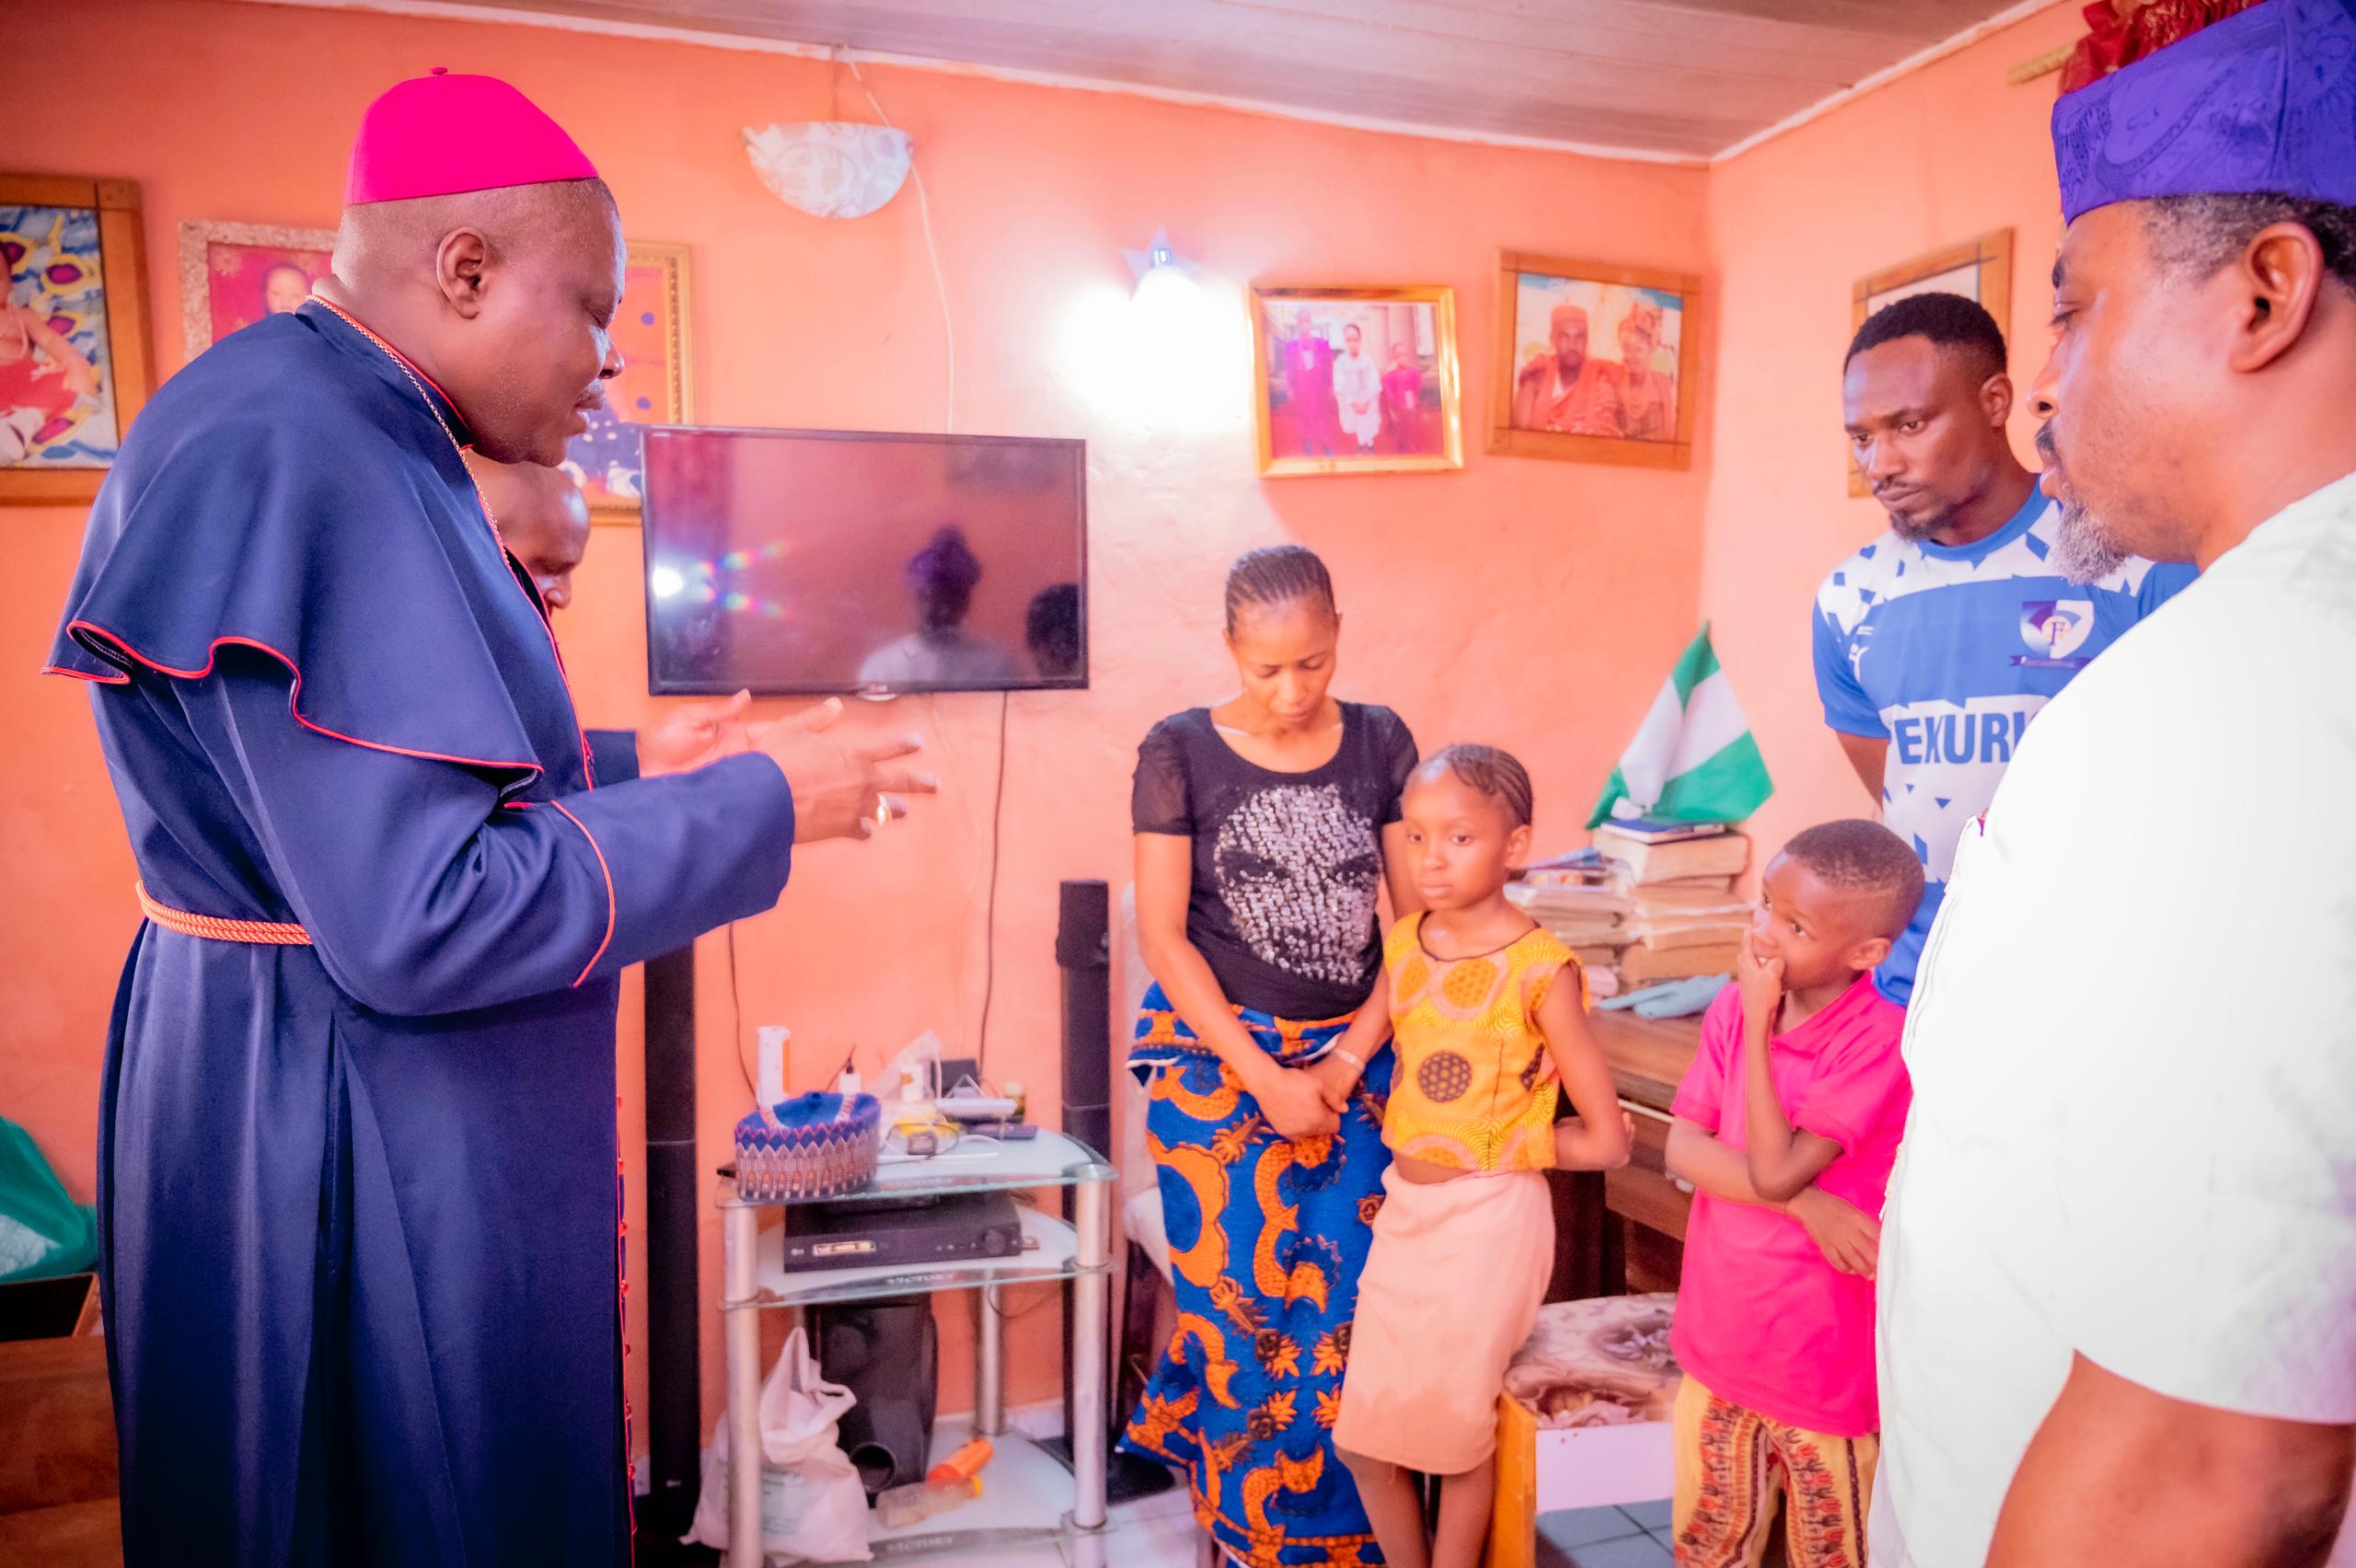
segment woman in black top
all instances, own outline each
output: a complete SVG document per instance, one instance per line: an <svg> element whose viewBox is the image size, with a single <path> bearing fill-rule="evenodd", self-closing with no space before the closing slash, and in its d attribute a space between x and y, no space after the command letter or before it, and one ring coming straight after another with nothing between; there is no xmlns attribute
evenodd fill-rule
<svg viewBox="0 0 2356 1568"><path fill-rule="evenodd" d="M1399 796L1418 758L1412 735L1390 709L1330 698L1341 623L1325 567L1306 548L1254 550L1236 562L1226 583L1227 640L1243 683L1240 696L1161 721L1141 744L1133 801L1139 948L1157 983L1147 997L1129 1065L1152 1088L1148 1117L1172 1251L1180 1327L1127 1432L1126 1446L1184 1469L1220 1544L1242 1559L1305 1565L1368 1560L1377 1551L1356 1489L1330 1444L1357 1286L1388 1157L1380 1136L1392 1053L1380 1050L1351 1093L1343 1087L1362 1064L1315 1069L1380 976L1379 894L1388 885L1395 914L1417 907L1399 838Z"/></svg>

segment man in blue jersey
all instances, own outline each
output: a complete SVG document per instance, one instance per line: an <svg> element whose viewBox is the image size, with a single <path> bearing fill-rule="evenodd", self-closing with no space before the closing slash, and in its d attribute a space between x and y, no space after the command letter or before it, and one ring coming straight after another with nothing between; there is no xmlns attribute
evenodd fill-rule
<svg viewBox="0 0 2356 1568"><path fill-rule="evenodd" d="M1814 616L1814 662L1823 713L1865 787L1880 799L1883 822L1912 845L1925 866L1927 889L1912 922L1876 974L1887 997L1904 1005L1965 825L1987 807L2030 719L2107 646L2192 580L2193 569L2131 559L2095 582L2072 584L2050 560L2060 514L2014 454L2004 431L2014 395L2002 332L1984 307L1958 294L1933 293L1910 296L1876 313L1859 329L1849 350L1843 386L1844 418L1855 461L1889 516L1890 529L1841 563L1819 587Z"/></svg>

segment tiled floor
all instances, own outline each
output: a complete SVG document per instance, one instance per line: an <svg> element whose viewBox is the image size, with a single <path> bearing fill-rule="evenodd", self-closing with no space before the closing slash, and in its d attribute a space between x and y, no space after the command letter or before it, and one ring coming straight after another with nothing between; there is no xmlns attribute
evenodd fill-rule
<svg viewBox="0 0 2356 1568"><path fill-rule="evenodd" d="M1196 1568L1198 1537L1185 1493L1176 1491L1113 1508L1108 1529L1101 1536L1065 1540L1058 1545L989 1554L960 1554L954 1559L957 1568ZM939 1557L931 1561L945 1563L952 1560Z"/></svg>
<svg viewBox="0 0 2356 1568"><path fill-rule="evenodd" d="M1599 1507L1542 1515L1537 1521L1537 1561L1542 1568L1669 1568L1673 1560L1669 1531L1669 1504L1663 1502L1618 1507Z"/></svg>
<svg viewBox="0 0 2356 1568"><path fill-rule="evenodd" d="M1111 1509L1108 1529L1101 1535L1002 1551L971 1552L918 1561L956 1564L958 1568L1196 1568L1200 1539L1185 1493L1177 1489ZM1540 1568L1670 1568L1669 1505L1664 1503L1559 1512L1542 1516L1536 1523ZM1024 1518L1050 1518L1069 1505L1069 1479L1047 1465L999 1462L987 1474L999 1490L984 1494L995 1504L985 1519L980 1505L956 1524L998 1524L998 1507L1012 1506ZM944 1420L935 1444L944 1453L962 1438L961 1423Z"/></svg>
<svg viewBox="0 0 2356 1568"><path fill-rule="evenodd" d="M1114 1509L1112 1528L1101 1539L1064 1542L1059 1553L1043 1549L979 1558L960 1558L961 1568L1195 1568L1198 1537L1184 1496L1173 1493ZM1669 1532L1669 1505L1665 1503L1626 1508L1598 1508L1543 1515L1538 1521L1538 1556L1540 1568L1670 1568L1673 1559Z"/></svg>

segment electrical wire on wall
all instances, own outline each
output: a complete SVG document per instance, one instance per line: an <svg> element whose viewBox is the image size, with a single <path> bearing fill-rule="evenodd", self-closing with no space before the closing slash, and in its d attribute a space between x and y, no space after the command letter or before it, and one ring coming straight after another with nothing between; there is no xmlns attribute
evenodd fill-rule
<svg viewBox="0 0 2356 1568"><path fill-rule="evenodd" d="M747 1065L743 1048L745 1029L739 984L736 948L736 921L730 921L725 928L730 991L732 1002L732 1055L740 1069L749 1098L758 1106L759 1095L751 1069Z"/></svg>
<svg viewBox="0 0 2356 1568"><path fill-rule="evenodd" d="M911 159L910 173L915 183L922 229L934 278L942 317L947 366L947 392L944 432L955 433L956 357L953 327L942 265L930 213L929 200L920 161ZM855 58L846 46L840 53L880 120L888 128L898 130L864 80Z"/></svg>
<svg viewBox="0 0 2356 1568"><path fill-rule="evenodd" d="M983 1003L974 1047L977 1073L981 1073L987 1058L987 1034L994 1002L996 918L1011 702L1011 693L1001 692L996 772L991 813L986 902ZM920 160L911 160L910 174L915 184L921 227L936 288L943 327L946 369L944 433L955 434L956 386L956 352L953 313ZM837 51L881 121L888 128L898 129L865 79L851 51L845 45ZM936 732L946 735L946 727L936 725ZM936 698L932 710L937 718L940 711ZM966 900L970 904L973 889L970 882Z"/></svg>
<svg viewBox="0 0 2356 1568"><path fill-rule="evenodd" d="M976 1048L976 1073L987 1081L987 1054L989 1022L995 986L995 946L997 899L1008 756L1008 732L1011 692L1002 692L998 740L998 756L991 818L991 833L988 855L989 875L986 905L984 1001Z"/></svg>

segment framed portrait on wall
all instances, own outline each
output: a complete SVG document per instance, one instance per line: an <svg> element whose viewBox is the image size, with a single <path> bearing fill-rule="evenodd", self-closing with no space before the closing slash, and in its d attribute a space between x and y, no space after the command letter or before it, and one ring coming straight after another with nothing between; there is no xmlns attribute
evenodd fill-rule
<svg viewBox="0 0 2356 1568"><path fill-rule="evenodd" d="M271 315L292 313L308 297L312 285L329 270L336 232L331 229L273 226L191 219L179 224L179 243L184 346L190 361L233 332Z"/></svg>
<svg viewBox="0 0 2356 1568"><path fill-rule="evenodd" d="M595 523L632 523L638 519L642 474L641 439L636 425L692 423L688 336L688 248L681 245L630 243L627 248L625 290L612 334L625 363L621 375L606 386L607 407L588 416L589 429L569 442L564 467L581 489Z"/></svg>
<svg viewBox="0 0 2356 1568"><path fill-rule="evenodd" d="M1452 290L1442 286L1253 286L1251 295L1256 375L1254 394L1259 472L1271 477L1461 469L1461 398Z"/></svg>
<svg viewBox="0 0 2356 1568"><path fill-rule="evenodd" d="M2007 227L1924 254L1857 280L1853 289L1852 330L1861 327L1876 312L1911 295L1937 292L1958 294L1982 305L2010 340L2009 301L2013 248L2013 231ZM1852 452L1845 455L1849 493L1856 498L1870 494L1870 488Z"/></svg>
<svg viewBox="0 0 2356 1568"><path fill-rule="evenodd" d="M1691 459L1699 280L1692 275L1516 251L1500 253L1496 301L1496 349L1491 388L1489 450L1496 454L1675 468L1688 467Z"/></svg>
<svg viewBox="0 0 2356 1568"><path fill-rule="evenodd" d="M6 294L0 305L0 502L34 504L68 503L93 499L129 425L153 388L145 305L146 277L139 190L134 181L0 174L0 257L6 264Z"/></svg>

